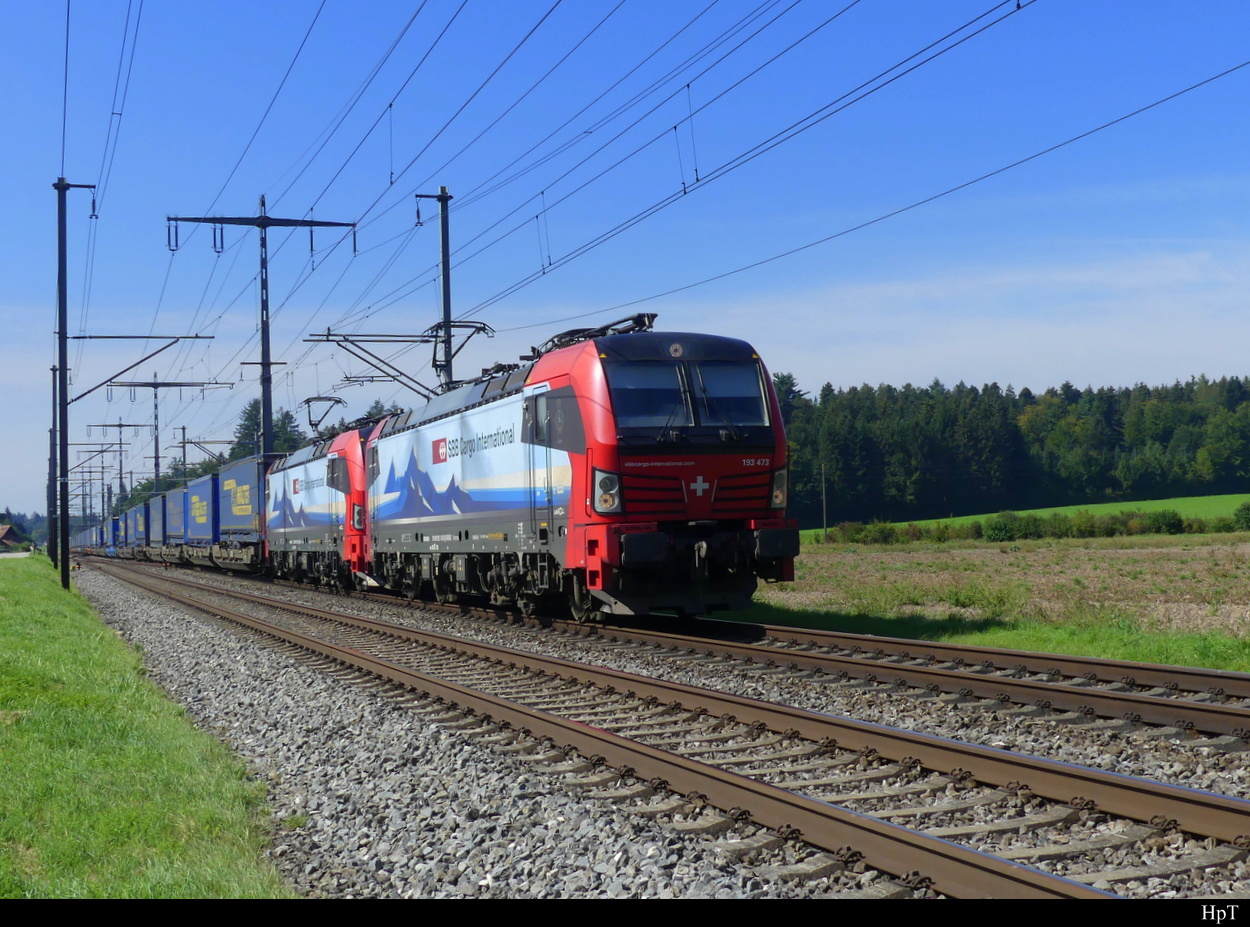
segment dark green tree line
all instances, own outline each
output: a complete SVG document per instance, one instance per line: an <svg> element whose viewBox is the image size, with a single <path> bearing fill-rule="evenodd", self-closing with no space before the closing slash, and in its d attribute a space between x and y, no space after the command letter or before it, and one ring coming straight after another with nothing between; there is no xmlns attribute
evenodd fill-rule
<svg viewBox="0 0 1250 927"><path fill-rule="evenodd" d="M788 373L774 377L791 447L792 510L807 526L821 523L821 488L828 496L829 522L918 519L1045 506L1245 491L1250 485L1250 388L1241 378L1196 379L1170 386L1080 389L1066 382L1037 396L1026 388L1017 393L993 383L977 388L961 383L950 389L937 380L926 387L880 385L835 389L828 383L811 399Z"/></svg>

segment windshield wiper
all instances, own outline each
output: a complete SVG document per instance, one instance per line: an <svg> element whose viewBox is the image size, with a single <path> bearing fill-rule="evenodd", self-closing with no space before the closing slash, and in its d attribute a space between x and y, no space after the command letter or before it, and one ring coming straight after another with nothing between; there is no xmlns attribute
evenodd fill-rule
<svg viewBox="0 0 1250 927"><path fill-rule="evenodd" d="M676 429L670 428L679 411L684 411L685 406L684 397L679 397L665 423L662 427L657 438L657 443L663 443L666 439L676 441L683 434Z"/></svg>
<svg viewBox="0 0 1250 927"><path fill-rule="evenodd" d="M726 429L721 431L721 441L726 440L726 430L728 431L728 438L737 441L741 439L735 427L719 406L705 384L700 377L700 387L703 397L705 409L719 417Z"/></svg>

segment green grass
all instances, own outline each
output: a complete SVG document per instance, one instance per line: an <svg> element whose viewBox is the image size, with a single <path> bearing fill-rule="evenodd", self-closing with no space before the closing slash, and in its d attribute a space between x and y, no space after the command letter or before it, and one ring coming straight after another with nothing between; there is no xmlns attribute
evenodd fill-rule
<svg viewBox="0 0 1250 927"><path fill-rule="evenodd" d="M895 603L880 602L877 610L844 610L792 609L762 604L724 618L735 621L843 631L853 633L1133 661L1250 672L1250 640L1215 633L1203 634L1144 630L1138 621L1121 609L1088 607L1066 613L1061 621L1032 618L1010 618L996 608L989 617L952 614L936 617L894 612Z"/></svg>
<svg viewBox="0 0 1250 927"><path fill-rule="evenodd" d="M101 622L81 596L61 590L56 573L44 557L0 560L0 750L4 773L0 780L0 898L282 897L291 895L262 854L268 838L262 788L248 779L242 764L214 739L192 728L183 712L145 678L139 657Z"/></svg>
<svg viewBox="0 0 1250 927"><path fill-rule="evenodd" d="M969 541L901 545L807 544L795 564L795 582L760 587L753 608L734 617L742 621L832 629L856 633L1193 666L1250 672L1250 627L1244 618L1250 606L1250 550L1245 534L1226 534L1042 540L1010 544Z"/></svg>
<svg viewBox="0 0 1250 927"><path fill-rule="evenodd" d="M1181 497L1172 499L1078 505L1016 511L1019 515L1035 514L1044 518L1052 514L1072 515L1084 511L1096 516L1129 511L1149 512L1168 510L1175 510L1186 518L1231 517L1235 509L1244 502L1250 501L1250 494L1228 494L1211 496ZM953 527L973 521L983 521L998 512L914 522L921 527L944 523Z"/></svg>

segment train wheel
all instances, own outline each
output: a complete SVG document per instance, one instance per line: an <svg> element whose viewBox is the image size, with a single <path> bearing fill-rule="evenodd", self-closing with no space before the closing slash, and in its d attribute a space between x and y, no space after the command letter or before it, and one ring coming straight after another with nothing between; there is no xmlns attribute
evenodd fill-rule
<svg viewBox="0 0 1250 927"><path fill-rule="evenodd" d="M457 598L451 580L437 573L432 582L435 598L439 604L451 604L455 602Z"/></svg>
<svg viewBox="0 0 1250 927"><path fill-rule="evenodd" d="M569 606L573 619L583 623L594 621L598 614L595 601L580 576L575 574L570 578L569 597Z"/></svg>

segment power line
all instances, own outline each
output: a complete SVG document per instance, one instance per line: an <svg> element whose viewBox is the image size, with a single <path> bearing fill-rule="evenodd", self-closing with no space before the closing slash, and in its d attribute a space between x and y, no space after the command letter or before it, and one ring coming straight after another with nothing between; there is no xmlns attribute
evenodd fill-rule
<svg viewBox="0 0 1250 927"><path fill-rule="evenodd" d="M233 178L264 125L295 66L325 6L326 0L322 0L298 47L256 127L215 197L204 212L211 212Z"/></svg>
<svg viewBox="0 0 1250 927"><path fill-rule="evenodd" d="M371 69L365 80L352 95L333 120L333 126L321 131L325 137L316 151L288 185L275 199L275 206L286 195L321 153L366 92L427 4L423 1L405 24L381 58ZM461 5L410 73L387 107L359 141L351 153L313 202L315 206L368 138L389 108L403 91L462 10L469 0L462 0ZM296 162L301 161L313 145L309 146Z"/></svg>
<svg viewBox="0 0 1250 927"><path fill-rule="evenodd" d="M458 108L444 124L426 143L399 173L394 179L397 180L409 171L426 151L434 144L469 105L490 83L560 5L563 0L557 0L538 21ZM385 190L361 215L361 221L370 213L385 196ZM385 214L385 211L368 223L361 223L364 228ZM408 195L415 194L415 189L409 191Z"/></svg>
<svg viewBox="0 0 1250 927"><path fill-rule="evenodd" d="M244 148L205 212L210 212L223 194L238 170L265 123L296 64L325 6L325 0L322 0L271 99ZM154 308L150 330L154 329L162 308L165 293L173 263L171 254L171 261L158 299ZM199 227L194 227L188 237L188 241L192 238ZM209 280L205 285L206 291L211 282L211 273ZM197 318L200 310L197 306L196 314Z"/></svg>
<svg viewBox="0 0 1250 927"><path fill-rule="evenodd" d="M472 316L540 279L550 270L571 262L680 200L689 192L709 184L859 101L999 24L1036 0L1017 6L998 18L942 47L937 47L1002 7L1010 5L1011 0L1002 0L985 12L887 69L777 134L724 163L704 176L689 188L675 190L595 237L579 245L542 269L529 274L466 311L460 318ZM667 128L558 199L554 205L560 204L650 146L666 138L671 130ZM528 225L527 219L463 260L477 256L493 245ZM892 76L887 76L935 47L933 53Z"/></svg>
<svg viewBox="0 0 1250 927"><path fill-rule="evenodd" d="M794 255L880 223L938 200L1019 167L1101 132L1250 66L1250 60L1246 60L1185 88L1100 125L1020 159L902 207L893 210L825 237L734 269L656 294L590 312L498 331L516 331L560 323L602 314L611 313L711 283Z"/></svg>
<svg viewBox="0 0 1250 927"><path fill-rule="evenodd" d="M717 4L719 0L713 1L592 100L553 131L465 195L461 208L513 182L589 136L595 128L588 128L506 180L484 190L485 186L496 180L500 175L511 169L566 128L624 82L692 26ZM780 0L768 0L774 4Z"/></svg>
<svg viewBox="0 0 1250 927"><path fill-rule="evenodd" d="M440 166L432 171L427 178L419 183L417 187L424 187L438 177L449 166L490 131L543 83L604 25L624 4L626 0L618 0L617 4L535 82L519 96L501 113L480 132Z"/></svg>
<svg viewBox="0 0 1250 927"><path fill-rule="evenodd" d="M66 0L64 51L63 78L62 119L60 176L65 176L65 168L67 137L69 67L70 43L70 12L71 4L70 0Z"/></svg>
<svg viewBox="0 0 1250 927"><path fill-rule="evenodd" d="M559 154L603 127L678 76L689 67L700 61L755 22L768 10L777 6L781 0L770 0L755 9L722 32L711 42L707 43L695 53L689 56L679 65L671 69L662 77L654 81L624 104L619 106L606 116L599 119L583 131L570 143L557 150ZM683 85L664 98L628 125L554 180L548 187L569 177L592 160L682 92ZM720 57L691 80L698 79L723 63L787 14L798 6L798 0L794 0L791 4ZM642 152L659 138L665 137L670 130L666 128L662 133L619 159L611 165L554 202L551 207L559 205L603 177L609 172ZM485 234L522 210L529 203L540 197L541 193L532 196L457 248L458 254ZM521 229L527 227L532 218L528 217L462 260L462 263L477 256ZM521 177L555 155L554 153L544 157L483 193L479 193L477 199L495 191ZM370 221L375 221L395 207L392 205ZM413 277L396 289L400 289L413 283L417 277ZM469 312L475 312L486 307L480 304ZM595 103L605 96L606 92L597 97ZM691 20L678 34L695 21ZM825 24L837 17L840 13L827 20ZM586 111L589 107L583 107L579 114ZM424 269L418 277L429 272ZM618 80L610 90L619 85ZM564 122L566 127L571 119ZM550 133L549 138L557 133Z"/></svg>

